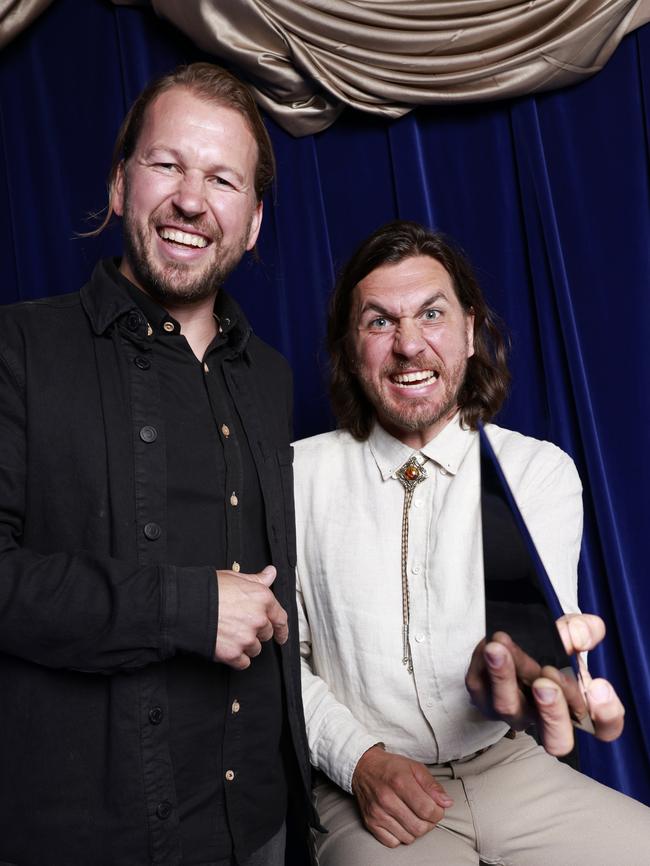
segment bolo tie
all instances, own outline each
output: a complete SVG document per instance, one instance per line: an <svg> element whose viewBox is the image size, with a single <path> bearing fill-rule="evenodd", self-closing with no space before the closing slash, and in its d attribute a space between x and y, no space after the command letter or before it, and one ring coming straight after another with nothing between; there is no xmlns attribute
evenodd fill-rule
<svg viewBox="0 0 650 866"><path fill-rule="evenodd" d="M414 455L395 472L395 476L400 482L404 489L401 541L401 579L402 601L402 633L403 655L402 662L410 675L413 671L413 667L409 636L410 608L408 574L407 568L408 558L409 524L409 514L415 488L427 477L427 472L423 464L427 458L422 455L418 456Z"/></svg>

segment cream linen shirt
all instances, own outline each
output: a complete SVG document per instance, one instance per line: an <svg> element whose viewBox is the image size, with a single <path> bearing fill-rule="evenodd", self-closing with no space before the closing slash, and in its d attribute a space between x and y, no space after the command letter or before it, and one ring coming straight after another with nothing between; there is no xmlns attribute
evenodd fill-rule
<svg viewBox="0 0 650 866"><path fill-rule="evenodd" d="M296 442L294 463L297 531L297 569L303 698L312 763L348 792L358 758L372 745L382 741L389 750L430 765L464 757L497 741L508 728L502 723L485 719L470 703L464 679L472 651L485 634L478 433L463 429L457 417L420 451L427 457L428 478L416 487L410 511L408 566L412 676L402 663L401 531L404 489L393 474L415 452L376 425L367 441L359 442L341 430ZM565 612L577 611L577 568L582 528L581 484L572 460L557 447L490 424L485 428Z"/></svg>

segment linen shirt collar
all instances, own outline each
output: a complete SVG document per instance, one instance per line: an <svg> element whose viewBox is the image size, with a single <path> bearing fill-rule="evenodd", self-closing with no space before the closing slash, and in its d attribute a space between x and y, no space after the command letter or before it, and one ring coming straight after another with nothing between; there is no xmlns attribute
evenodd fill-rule
<svg viewBox="0 0 650 866"><path fill-rule="evenodd" d="M451 421L431 440L420 449L414 449L398 440L390 434L376 421L368 439L368 445L383 479L387 480L393 477L395 473L413 454L421 453L452 475L456 474L476 434L462 425L459 412Z"/></svg>

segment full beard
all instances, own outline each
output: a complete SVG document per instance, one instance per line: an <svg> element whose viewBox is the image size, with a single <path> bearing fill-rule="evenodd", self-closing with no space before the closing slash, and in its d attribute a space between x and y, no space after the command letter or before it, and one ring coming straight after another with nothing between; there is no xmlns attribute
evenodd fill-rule
<svg viewBox="0 0 650 866"><path fill-rule="evenodd" d="M249 227L235 246L227 249L222 246L222 236L217 236L212 228L207 229L201 222L184 219L183 223L211 237L212 257L199 271L189 263L177 262L157 263L152 256L145 229L137 225L127 204L123 219L124 253L138 283L148 295L162 305L171 304L191 304L213 296L242 258L246 250ZM149 232L155 233L159 217L153 216L148 225Z"/></svg>
<svg viewBox="0 0 650 866"><path fill-rule="evenodd" d="M464 382L468 361L464 358L448 371L439 371L438 383L441 390L437 395L434 402L429 398L406 398L399 402L391 398L372 382L359 377L360 384L383 425L401 431L412 433L422 432L434 426L444 419L448 419L457 411L459 395ZM393 370L382 372L382 379L388 377L398 371ZM442 373L448 373L442 380Z"/></svg>

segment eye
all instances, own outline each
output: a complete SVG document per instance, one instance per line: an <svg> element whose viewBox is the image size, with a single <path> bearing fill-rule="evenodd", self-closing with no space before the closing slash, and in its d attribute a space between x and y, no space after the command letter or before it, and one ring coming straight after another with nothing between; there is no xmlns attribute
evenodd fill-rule
<svg viewBox="0 0 650 866"><path fill-rule="evenodd" d="M174 163L166 163L160 162L162 163L155 163L154 166L155 168L163 171L169 173L171 173L178 170L178 166Z"/></svg>
<svg viewBox="0 0 650 866"><path fill-rule="evenodd" d="M233 184L225 178L221 176L213 176L210 180L213 185L219 187L234 188Z"/></svg>
<svg viewBox="0 0 650 866"><path fill-rule="evenodd" d="M422 315L422 319L425 324L433 322L439 319L442 314L440 310L433 308L424 311Z"/></svg>
<svg viewBox="0 0 650 866"><path fill-rule="evenodd" d="M365 327L369 330L376 330L376 331L389 329L393 326L393 322L386 317L382 316L378 316L369 321Z"/></svg>

